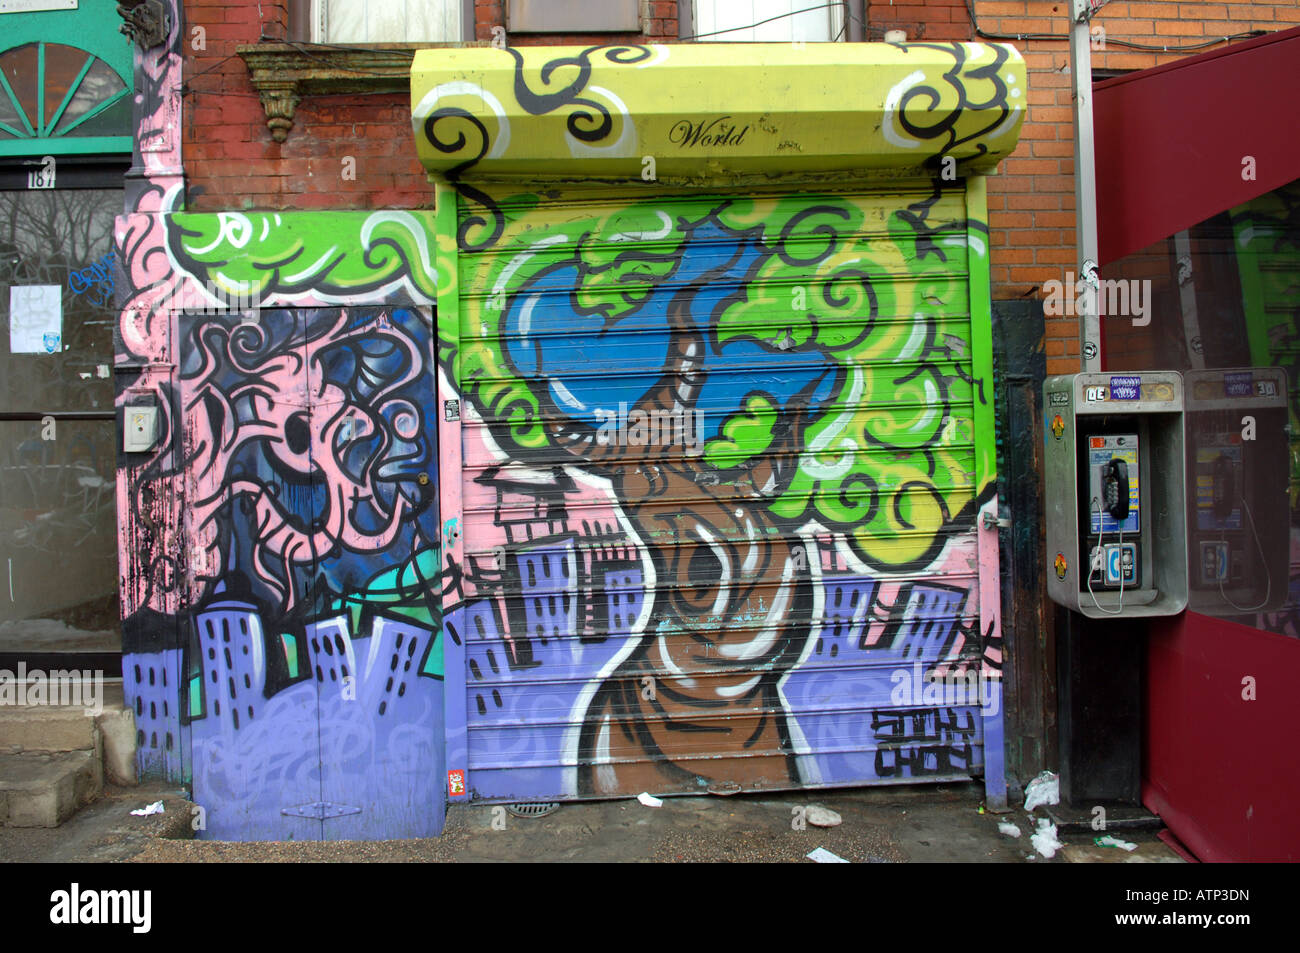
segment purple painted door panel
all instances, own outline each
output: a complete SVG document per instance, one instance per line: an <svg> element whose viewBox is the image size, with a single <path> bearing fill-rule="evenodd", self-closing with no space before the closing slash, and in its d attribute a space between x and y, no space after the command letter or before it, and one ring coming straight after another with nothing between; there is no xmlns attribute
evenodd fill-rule
<svg viewBox="0 0 1300 953"><path fill-rule="evenodd" d="M191 727L194 798L207 814L203 837L223 839L371 839L437 835L445 816L441 628L439 600L436 417L432 412L431 315L415 308L263 310L250 321L236 315L182 316L180 371L192 611L180 702Z"/></svg>

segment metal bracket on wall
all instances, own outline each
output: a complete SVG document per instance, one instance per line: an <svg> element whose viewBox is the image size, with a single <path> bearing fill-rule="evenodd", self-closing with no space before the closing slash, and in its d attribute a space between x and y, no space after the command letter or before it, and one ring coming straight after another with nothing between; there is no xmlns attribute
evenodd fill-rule
<svg viewBox="0 0 1300 953"><path fill-rule="evenodd" d="M1003 517L996 517L990 512L987 511L982 514L982 525L985 530L1010 527L1010 519Z"/></svg>
<svg viewBox="0 0 1300 953"><path fill-rule="evenodd" d="M309 818L321 820L356 814L360 814L362 810L359 806L347 805L324 801L318 801L281 809L281 815Z"/></svg>
<svg viewBox="0 0 1300 953"><path fill-rule="evenodd" d="M117 5L117 12L125 22L120 28L120 32L136 43L143 51L164 43L169 32L170 22L161 0L125 0Z"/></svg>

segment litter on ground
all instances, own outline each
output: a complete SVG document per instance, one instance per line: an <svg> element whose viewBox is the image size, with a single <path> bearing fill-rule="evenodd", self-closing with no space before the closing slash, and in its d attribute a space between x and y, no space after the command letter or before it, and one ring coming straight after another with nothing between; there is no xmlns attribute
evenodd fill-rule
<svg viewBox="0 0 1300 953"><path fill-rule="evenodd" d="M809 805L806 809L805 816L807 823L817 827L831 827L838 826L841 822L841 817L837 812L818 805Z"/></svg>
<svg viewBox="0 0 1300 953"><path fill-rule="evenodd" d="M818 847L806 855L807 858L819 863L848 863L850 862L829 851L822 847Z"/></svg>
<svg viewBox="0 0 1300 953"><path fill-rule="evenodd" d="M1101 847L1113 847L1122 849L1131 852L1137 849L1137 844L1119 839L1109 835L1105 835L1094 838L1094 844Z"/></svg>
<svg viewBox="0 0 1300 953"><path fill-rule="evenodd" d="M1050 859L1055 856L1053 854L1064 845L1057 839L1057 831L1055 825L1045 818L1040 818L1037 823L1037 831L1031 836L1031 843L1035 850L1045 858Z"/></svg>
<svg viewBox="0 0 1300 953"><path fill-rule="evenodd" d="M1042 771L1026 788L1026 794L1024 808L1026 812L1031 812L1040 805L1055 805L1059 803L1059 776L1049 771Z"/></svg>

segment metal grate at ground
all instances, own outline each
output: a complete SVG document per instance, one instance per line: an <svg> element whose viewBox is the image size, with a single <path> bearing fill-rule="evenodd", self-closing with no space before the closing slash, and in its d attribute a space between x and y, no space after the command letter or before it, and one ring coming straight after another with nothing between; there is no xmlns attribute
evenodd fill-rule
<svg viewBox="0 0 1300 953"><path fill-rule="evenodd" d="M531 818L545 816L557 811L560 806L558 802L518 802L507 805L507 811L514 816L524 818Z"/></svg>

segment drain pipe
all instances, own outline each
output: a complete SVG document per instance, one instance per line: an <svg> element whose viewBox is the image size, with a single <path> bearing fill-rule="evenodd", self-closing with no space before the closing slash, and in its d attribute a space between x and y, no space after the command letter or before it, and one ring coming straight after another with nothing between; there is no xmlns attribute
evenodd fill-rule
<svg viewBox="0 0 1300 953"><path fill-rule="evenodd" d="M864 42L866 38L866 0L844 0L844 14L848 21L847 38L848 42Z"/></svg>
<svg viewBox="0 0 1300 953"><path fill-rule="evenodd" d="M1098 238L1097 233L1094 129L1093 121L1090 20L1108 0L1072 0L1070 39L1071 74L1073 79L1074 153L1074 171L1076 202L1076 278L1090 287L1091 293L1083 293L1080 311L1080 348L1084 372L1100 371L1101 336L1099 314Z"/></svg>

